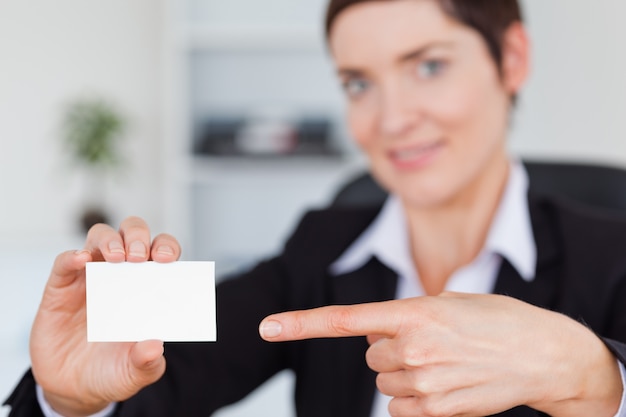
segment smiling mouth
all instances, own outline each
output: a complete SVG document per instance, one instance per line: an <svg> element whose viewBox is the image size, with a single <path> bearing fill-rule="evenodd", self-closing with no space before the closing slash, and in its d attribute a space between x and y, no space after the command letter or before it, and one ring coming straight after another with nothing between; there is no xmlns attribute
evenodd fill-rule
<svg viewBox="0 0 626 417"><path fill-rule="evenodd" d="M394 161L401 164L423 162L431 156L434 156L434 153L440 149L443 145L441 141L437 141L424 145L422 145L404 149L392 151L391 156Z"/></svg>

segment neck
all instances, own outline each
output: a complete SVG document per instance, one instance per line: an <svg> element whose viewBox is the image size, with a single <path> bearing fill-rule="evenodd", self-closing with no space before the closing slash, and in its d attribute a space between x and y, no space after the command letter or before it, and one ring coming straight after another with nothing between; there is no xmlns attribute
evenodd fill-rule
<svg viewBox="0 0 626 417"><path fill-rule="evenodd" d="M427 295L436 295L443 291L450 276L458 269L470 263L477 257L484 246L491 224L505 188L509 173L509 163L507 158L497 158L490 167L483 169L481 174L462 192L445 202L434 207L418 208L404 204L410 233L412 257L424 289Z"/></svg>

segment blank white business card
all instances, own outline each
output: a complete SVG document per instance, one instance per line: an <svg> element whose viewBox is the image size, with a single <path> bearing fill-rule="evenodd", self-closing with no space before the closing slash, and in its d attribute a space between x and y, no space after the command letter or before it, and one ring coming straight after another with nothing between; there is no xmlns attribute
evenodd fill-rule
<svg viewBox="0 0 626 417"><path fill-rule="evenodd" d="M89 342L132 342L153 339L165 341L216 341L215 285L214 262L180 262L169 263L146 262L140 263L123 263L89 262L86 267L87 338Z"/></svg>

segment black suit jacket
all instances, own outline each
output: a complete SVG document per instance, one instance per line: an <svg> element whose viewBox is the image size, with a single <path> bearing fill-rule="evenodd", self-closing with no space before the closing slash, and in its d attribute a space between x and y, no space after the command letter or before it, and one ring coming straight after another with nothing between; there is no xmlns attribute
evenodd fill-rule
<svg viewBox="0 0 626 417"><path fill-rule="evenodd" d="M292 369L296 375L295 403L298 417L369 417L375 390L375 373L367 368L364 357L367 347L365 338L324 339L274 344L263 342L258 335L258 324L264 316L275 312L334 304L349 304L393 299L396 287L396 274L374 258L357 271L339 276L330 276L328 267L374 219L379 209L331 209L308 213L287 243L282 254L261 264L241 277L220 283L217 291L218 343L167 343L165 350L168 367L163 378L120 405L116 413L120 417L207 416L220 407L239 400L282 369ZM536 278L531 282L524 281L510 264L504 260L496 282L495 293L506 294L539 306L559 311L585 323L605 340L621 362L626 363L626 224L623 220L549 199L530 196L529 203L533 231L538 251ZM34 395L34 381L28 372L7 402L13 406L11 417L41 416ZM542 415L526 407L518 407L499 414L510 417L528 417ZM572 359L576 360L577 351L572 351Z"/></svg>

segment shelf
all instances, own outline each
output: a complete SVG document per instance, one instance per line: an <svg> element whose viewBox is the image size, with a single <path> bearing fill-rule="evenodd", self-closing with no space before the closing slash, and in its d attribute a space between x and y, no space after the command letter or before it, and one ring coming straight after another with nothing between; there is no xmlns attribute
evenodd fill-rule
<svg viewBox="0 0 626 417"><path fill-rule="evenodd" d="M191 158L192 171L191 182L197 186L223 186L230 187L234 186L264 183L291 183L298 182L308 179L317 179L323 182L325 178L338 179L349 176L352 172L365 169L362 161L348 155L338 155L333 157L321 156L304 156L261 158L231 157L215 157L205 156Z"/></svg>

